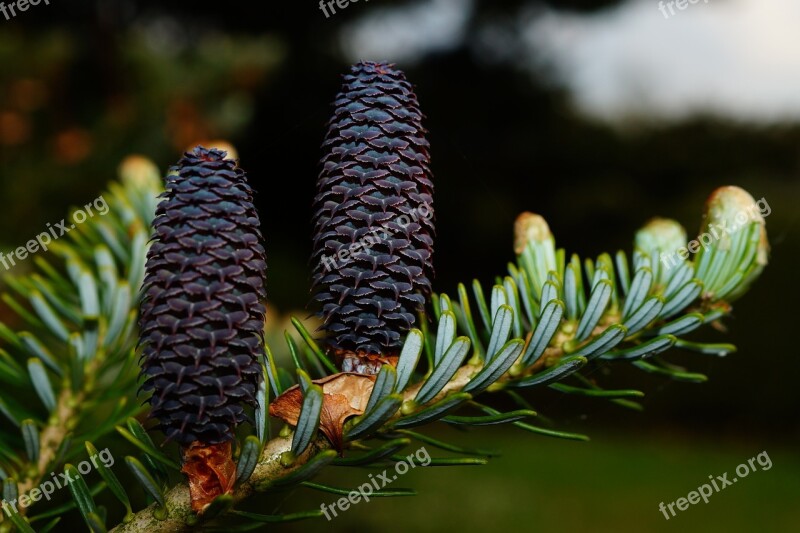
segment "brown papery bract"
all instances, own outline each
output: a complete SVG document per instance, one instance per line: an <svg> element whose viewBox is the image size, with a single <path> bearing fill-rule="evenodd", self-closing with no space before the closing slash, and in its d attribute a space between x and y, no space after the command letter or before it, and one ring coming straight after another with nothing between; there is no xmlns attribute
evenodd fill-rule
<svg viewBox="0 0 800 533"><path fill-rule="evenodd" d="M183 465L181 470L188 478L191 496L192 508L195 512L200 513L218 496L231 493L236 479L236 466L232 458L232 449L230 440L221 444L209 445L197 441L183 448Z"/></svg>
<svg viewBox="0 0 800 533"><path fill-rule="evenodd" d="M339 373L317 380L313 380L314 384L321 386L323 393L323 404L320 416L320 429L336 449L341 452L343 448L343 425L349 417L363 414L374 386L375 376L352 373ZM290 425L296 426L298 421L303 402L303 396L300 387L296 385L288 389L270 404L270 415L280 418Z"/></svg>

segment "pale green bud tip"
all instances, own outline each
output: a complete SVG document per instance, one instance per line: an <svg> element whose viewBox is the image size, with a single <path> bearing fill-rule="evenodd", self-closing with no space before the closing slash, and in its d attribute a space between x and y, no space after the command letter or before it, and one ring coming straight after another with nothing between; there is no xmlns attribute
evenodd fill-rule
<svg viewBox="0 0 800 533"><path fill-rule="evenodd" d="M547 240L552 240L553 236L547 223L542 216L529 212L524 212L517 217L514 227L514 248L517 255L522 254L529 242L543 242Z"/></svg>
<svg viewBox="0 0 800 533"><path fill-rule="evenodd" d="M161 177L158 167L149 159L143 156L137 155L132 155L125 158L120 165L119 170L119 175L124 183L138 188L159 187L161 182Z"/></svg>
<svg viewBox="0 0 800 533"><path fill-rule="evenodd" d="M764 198L757 202L748 192L738 186L724 186L713 191L706 202L704 218L704 222L724 222L741 225L743 221L751 220L764 224L764 217L772 211Z"/></svg>
<svg viewBox="0 0 800 533"><path fill-rule="evenodd" d="M671 253L685 246L687 242L687 236L686 231L683 226L674 220L665 218L655 217L646 223L635 235L635 247L644 252L649 253L654 250L658 250Z"/></svg>
<svg viewBox="0 0 800 533"><path fill-rule="evenodd" d="M706 232L714 226L732 233L754 222L760 225L760 237L758 249L757 262L762 265L767 264L769 247L765 225L765 217L771 215L771 208L765 197L756 200L745 190L736 186L725 186L717 189L710 195L706 203L700 233Z"/></svg>

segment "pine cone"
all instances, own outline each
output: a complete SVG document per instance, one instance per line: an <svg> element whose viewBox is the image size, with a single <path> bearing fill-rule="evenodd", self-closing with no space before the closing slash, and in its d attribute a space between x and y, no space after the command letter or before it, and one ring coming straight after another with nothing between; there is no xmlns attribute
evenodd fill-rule
<svg viewBox="0 0 800 533"><path fill-rule="evenodd" d="M220 150L198 147L192 152L187 152L166 178L166 189L156 211L153 242L148 253L140 314L143 390L150 393L151 416L159 420L159 428L168 438L187 446L195 441L211 445L233 440L235 427L247 418L243 404L255 405L255 395L261 375L257 354L262 353L266 263L258 216L253 205L253 193L242 170Z"/></svg>
<svg viewBox="0 0 800 533"><path fill-rule="evenodd" d="M329 333L328 344L342 361L342 370L376 374L382 364L397 355L405 332L415 324L415 315L431 292L433 232L432 186L428 146L416 97L404 74L391 64L363 62L352 67L334 104L335 108L323 146L322 169L317 182L318 193L314 201L314 299L321 304L322 327Z"/></svg>

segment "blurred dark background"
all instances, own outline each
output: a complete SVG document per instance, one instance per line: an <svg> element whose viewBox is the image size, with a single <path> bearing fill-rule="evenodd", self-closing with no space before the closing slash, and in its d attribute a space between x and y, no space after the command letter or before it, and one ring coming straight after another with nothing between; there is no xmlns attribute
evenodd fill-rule
<svg viewBox="0 0 800 533"><path fill-rule="evenodd" d="M772 247L771 263L749 294L736 303L728 334L703 329L695 338L736 343L740 351L724 359L674 353L669 359L710 375L706 385L673 383L616 366L604 383L645 390L643 414L598 401L573 401L552 392L531 398L536 408L566 430L588 432L593 443L563 443L504 429L454 437L490 445L507 453L488 467L415 473L407 481L423 493L420 498L360 505L333 522L298 525L295 529L402 529L563 527L598 530L703 530L711 523L739 532L767 524L767 531L800 528L800 515L790 507L798 492L798 388L792 380L800 371L800 356L791 334L797 323L798 205L800 194L800 98L762 112L752 101L771 100L770 94L727 78L732 66L681 52L703 19L722 28L727 17L746 50L752 35L780 36L782 12L744 18L754 31L742 31L732 17L733 1L693 5L667 21L654 2L437 0L413 2L361 0L327 18L313 0L255 3L52 0L0 24L0 251L19 246L67 211L97 197L127 154L143 154L166 170L191 145L223 139L233 144L256 189L268 249L270 302L283 312L303 309L308 301L311 201L330 104L350 63L363 59L396 61L416 87L430 133L436 188L436 291L454 294L457 283L477 279L489 284L513 258L511 229L515 216L526 209L546 217L560 246L584 256L630 248L633 234L651 215L674 217L692 233L698 227L705 197L718 186L735 183L771 204L767 225ZM647 91L671 90L631 76L630 88L615 65L615 47L604 46L602 24L612 29L635 25L627 51L641 46L643 57L661 55L640 27L656 27L674 54L656 72L677 86L665 104ZM775 467L666 523L656 505L683 496L711 475L729 470L762 450L770 451ZM793 84L797 73L756 57L757 73ZM732 91L707 100L690 98L709 79L718 79ZM800 64L800 36L776 44L796 69ZM711 50L727 42L719 30L692 44L699 50ZM310 493L306 507L328 500ZM783 14L796 25L800 12Z"/></svg>

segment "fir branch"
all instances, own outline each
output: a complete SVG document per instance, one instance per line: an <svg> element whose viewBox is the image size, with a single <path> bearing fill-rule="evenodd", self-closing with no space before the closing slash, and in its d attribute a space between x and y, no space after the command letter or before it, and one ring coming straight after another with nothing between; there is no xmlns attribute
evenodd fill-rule
<svg viewBox="0 0 800 533"><path fill-rule="evenodd" d="M323 452L332 448L330 442L322 436L313 441L303 453L293 458L292 462L287 462L287 458L291 457L292 436L280 436L271 440L265 445L255 469L248 480L236 488L232 494L234 504L243 501L255 493L264 491L276 482L295 472ZM110 531L118 533L141 533L153 531L176 533L190 531L203 521L192 509L188 483L183 482L170 489L165 495L166 509L162 510L157 503L135 513L131 521L120 525ZM461 367L443 389L430 403L433 403L460 389L468 383L471 375L480 368L475 365L468 364ZM403 396L405 402L412 401L419 389L418 385L408 389ZM401 417L399 412L393 419Z"/></svg>
<svg viewBox="0 0 800 533"><path fill-rule="evenodd" d="M199 523L198 517L191 507L191 501L188 483L180 483L165 494L166 514L155 503L135 514L131 521L119 525L110 531L120 533L161 531L159 532L176 532L193 531ZM330 444L325 438L318 438L289 466L283 466L284 457L291 451L292 438L286 437L278 437L267 443L249 480L236 488L232 495L234 504L240 502L275 480L295 472L318 454L330 448Z"/></svg>
<svg viewBox="0 0 800 533"><path fill-rule="evenodd" d="M6 482L14 485L16 494L27 494L64 462L82 450L83 442L112 431L114 426L140 410L140 406L130 400L135 396L136 380L132 371L134 355L135 301L130 288L140 285L146 244L146 229L153 215L160 179L154 164L133 156L122 165L122 185L115 183L93 203L98 210L104 205L108 210L80 223L59 241L50 242L50 253L61 267L53 267L43 254L33 258L37 269L18 278L7 275L3 280L31 309L6 294L4 298L18 314L29 331L16 332L0 323L0 333L6 349L2 351L4 368L15 369L27 361L29 376L14 377L14 386L0 390L0 406L16 406L17 386L27 386L37 394L47 410L47 417L39 417L26 406L3 409L3 414L18 426L18 417L26 417L22 425L26 450L5 450L0 459L0 469ZM106 420L87 424L88 414L96 414L96 406L112 408ZM19 507L18 521L39 509L40 503L34 507ZM6 522L0 530L9 530ZM0 521L7 517L0 513Z"/></svg>
<svg viewBox="0 0 800 533"><path fill-rule="evenodd" d="M440 324L428 330L425 318L419 322L423 331L411 330L401 347L396 371L384 370L363 389L363 414L346 422L341 443L309 430L321 422L320 409L307 409L303 422L301 447L288 429L266 443L255 462L253 437L247 446L252 473L229 493L216 499L201 516L192 511L188 485L182 482L162 493L160 467L150 455L154 447L141 426L130 428L127 438L142 440L143 460L127 460L159 502L128 516L114 531L189 531L227 517L249 518L233 508L256 493L303 483L336 457L331 446L372 451L364 455L385 461L382 449L366 446L370 439L395 439L405 428L438 421L472 425L508 422L521 429L554 437L580 439L586 438L520 422L519 417L534 415L529 405L514 390L519 387L553 385L562 393L601 397L622 404L631 391L606 391L580 370L585 365L629 363L642 370L675 379L699 381L703 376L675 367L655 355L671 347L716 354L730 353L732 346L691 343L678 337L730 313L730 299L742 295L766 265L766 237L762 219L754 219L725 241L713 243L699 259L681 261L667 269L661 262L662 254L673 252L672 246L685 243L685 234L664 239L664 224L646 226L639 234L629 270L627 256L602 254L596 261L584 261L555 248L552 236L542 218L527 214L517 223L517 259L489 293L474 283L472 302L461 284L457 303L444 294L434 296L434 313ZM66 322L70 360L53 363L47 351L39 352L40 367L59 375L55 406L38 436L38 447L26 441L29 453L36 452L35 464L27 465L14 455L0 457L4 471L17 474L32 466L36 471L15 489L22 494L58 462L63 442L77 429L86 406L120 401L109 420L85 434L94 438L110 432L132 414L124 400L135 397L135 381L125 377L131 374L136 298L125 298L123 288L140 286L147 239L142 239L143 223L153 217L155 191L151 174L145 186L127 177L123 187L113 184L115 215L86 227L74 243L58 246L67 275L40 263L43 278L25 277L10 284L29 300L37 315L27 317L35 341L64 348L64 333L58 323ZM322 378L310 383L300 371L302 391L312 390L337 376L329 362L300 321L292 320L306 345L299 347L289 340L283 360L292 360L296 370L304 365L302 352L319 364L308 368ZM751 206L752 200L743 191L725 188L712 195L709 223ZM2 326L0 336L15 356L0 369L7 379L21 381L14 357L27 358L38 345ZM264 372L279 399L290 393L294 373L278 367L268 348ZM119 265L120 290L109 292L116 284L103 274L101 253L97 268L82 270L81 265L96 261L97 248L112 252ZM491 397L498 391L508 392L525 410L506 413L473 400L473 396ZM99 317L87 317L82 300L91 284L99 288L99 301L105 302ZM74 337L98 342L99 350L74 372L82 344L73 342ZM263 418L270 400L266 388L259 391L259 418ZM462 406L480 410L483 415L447 417ZM42 307L34 288L57 310L56 320ZM80 508L87 523L98 524L91 505ZM76 495L89 503L94 492L82 491ZM566 378L577 380L583 387L561 384ZM266 419L258 433L267 441ZM23 433L32 426L22 421ZM0 400L9 400L4 390ZM119 327L119 316L127 317Z"/></svg>
<svg viewBox="0 0 800 533"><path fill-rule="evenodd" d="M32 473L18 484L18 490L20 494L25 494L38 485L45 476L49 474L49 468L53 465L66 437L72 433L77 419L83 408L88 395L91 391L83 389L74 394L69 386L65 386L61 391L57 399L55 408L50 415L48 422L39 435L39 455ZM94 374L99 366L100 361L93 361L86 369L88 374ZM20 509L20 514L25 515L29 508Z"/></svg>

